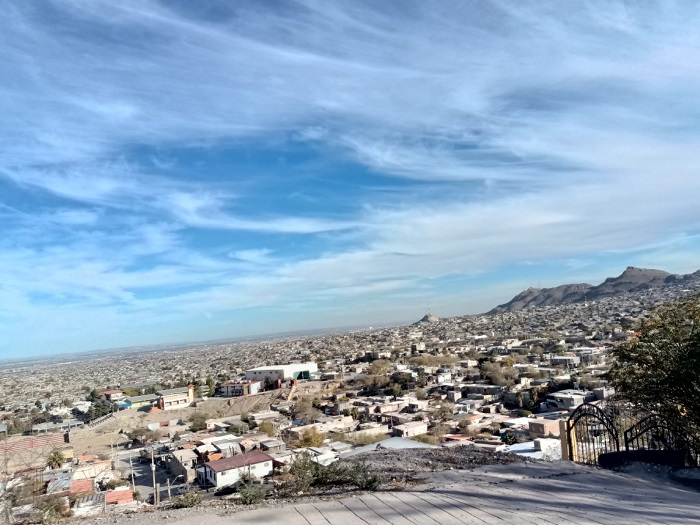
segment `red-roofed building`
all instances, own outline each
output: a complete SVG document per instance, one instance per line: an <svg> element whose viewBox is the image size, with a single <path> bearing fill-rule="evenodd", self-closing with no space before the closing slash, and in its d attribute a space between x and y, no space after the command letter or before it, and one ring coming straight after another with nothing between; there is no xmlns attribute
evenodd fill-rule
<svg viewBox="0 0 700 525"><path fill-rule="evenodd" d="M71 482L70 489L70 494L90 494L94 492L94 484L92 479L79 479Z"/></svg>
<svg viewBox="0 0 700 525"><path fill-rule="evenodd" d="M257 478L261 478L269 475L273 473L273 458L267 454L259 451L255 451L237 455L205 463L203 468L200 472L200 483L216 487L221 487L233 484L239 480L242 474L249 474Z"/></svg>
<svg viewBox="0 0 700 525"><path fill-rule="evenodd" d="M128 489L126 490L118 490L110 491L105 494L105 500L106 504L113 504L117 505L121 504L130 503L133 501L133 492Z"/></svg>
<svg viewBox="0 0 700 525"><path fill-rule="evenodd" d="M102 394L106 399L107 400L111 402L113 401L117 401L122 399L126 396L122 390L106 390L102 392Z"/></svg>

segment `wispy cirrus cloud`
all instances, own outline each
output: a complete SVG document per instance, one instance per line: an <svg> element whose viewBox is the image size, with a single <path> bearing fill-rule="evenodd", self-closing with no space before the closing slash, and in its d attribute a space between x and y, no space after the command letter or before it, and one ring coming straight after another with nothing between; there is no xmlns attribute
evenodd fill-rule
<svg viewBox="0 0 700 525"><path fill-rule="evenodd" d="M382 296L385 307L405 311L405 304L441 288L441 282L461 275L466 279L520 263L595 261L610 253L685 271L691 265L688 241L700 230L696 200L700 190L693 168L700 161L699 36L700 9L692 2L636 6L621 2L589 2L574 8L538 3L292 2L268 6L244 2L91 2L75 0L37 4L4 0L0 45L0 216L5 220L0 244L1 298L0 319L12 318L20 345L28 324L51 312L58 334L88 310L99 316L92 346L111 346L127 340L99 338L139 319L142 337L157 340L167 329L157 319L187 319L188 312L207 312L207 321L192 321L192 333L203 333L231 311L262 312L302 304L306 310L335 312L322 320L372 318L365 306ZM490 306L475 300L469 306L452 297L453 313ZM657 247L670 239L679 252L675 259Z"/></svg>

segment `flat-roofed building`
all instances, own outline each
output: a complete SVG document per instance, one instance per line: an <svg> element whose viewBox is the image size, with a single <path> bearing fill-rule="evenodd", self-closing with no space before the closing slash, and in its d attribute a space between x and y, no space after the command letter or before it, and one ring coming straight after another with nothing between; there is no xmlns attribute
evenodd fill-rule
<svg viewBox="0 0 700 525"><path fill-rule="evenodd" d="M159 396L158 403L158 407L162 410L171 410L188 407L194 400L194 385L189 385L186 387L182 387L158 391L157 394Z"/></svg>
<svg viewBox="0 0 700 525"><path fill-rule="evenodd" d="M286 381L292 379L309 379L314 375L318 373L318 365L314 362L308 362L304 363L296 363L284 365L277 365L256 367L245 372L245 379L251 381L256 380L263 381L267 379L272 380L277 380Z"/></svg>
<svg viewBox="0 0 700 525"><path fill-rule="evenodd" d="M262 390L262 381L258 380L253 380L251 381L240 381L242 382L228 381L221 384L220 389L221 395L225 397L238 397L256 394Z"/></svg>

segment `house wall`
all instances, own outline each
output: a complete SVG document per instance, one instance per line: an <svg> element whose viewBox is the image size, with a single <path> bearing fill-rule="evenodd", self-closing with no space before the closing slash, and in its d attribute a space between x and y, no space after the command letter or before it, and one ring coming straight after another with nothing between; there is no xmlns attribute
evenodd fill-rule
<svg viewBox="0 0 700 525"><path fill-rule="evenodd" d="M538 419L529 420L528 425L529 435L532 439L550 436L559 436L559 420Z"/></svg>
<svg viewBox="0 0 700 525"><path fill-rule="evenodd" d="M402 425L398 425L393 428L393 435L395 436L407 438L427 433L428 429L427 423L421 422L415 422Z"/></svg>
<svg viewBox="0 0 700 525"><path fill-rule="evenodd" d="M189 405L188 395L185 393L181 394L174 394L161 397L161 406L162 410L171 410L185 407Z"/></svg>
<svg viewBox="0 0 700 525"><path fill-rule="evenodd" d="M173 476L183 475L183 482L190 483L196 479L196 458L183 458L182 463L176 455L173 455L169 467Z"/></svg>
<svg viewBox="0 0 700 525"><path fill-rule="evenodd" d="M316 363L312 362L306 363L298 363L287 365L283 365L267 367L261 370L252 369L245 372L245 380L259 380L263 381L267 378L274 380L279 379L283 380L303 378L308 378L310 375L318 372L318 367Z"/></svg>
<svg viewBox="0 0 700 525"><path fill-rule="evenodd" d="M257 478L261 478L273 473L272 461L266 461L266 462L250 465L220 472L215 472L209 467L205 467L205 474L208 481L218 488L230 485L240 480L242 474L249 473Z"/></svg>
<svg viewBox="0 0 700 525"><path fill-rule="evenodd" d="M239 383L231 385L222 385L221 388L222 395L226 397L237 397L256 394L260 391L261 387L261 383L256 381L257 382L243 383Z"/></svg>

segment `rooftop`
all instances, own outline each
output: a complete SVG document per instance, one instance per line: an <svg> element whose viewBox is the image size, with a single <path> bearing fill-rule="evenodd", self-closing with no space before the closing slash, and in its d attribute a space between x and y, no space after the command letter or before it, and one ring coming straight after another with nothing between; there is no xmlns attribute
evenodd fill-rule
<svg viewBox="0 0 700 525"><path fill-rule="evenodd" d="M205 465L215 472L220 472L234 469L250 465L261 463L268 461L272 461L272 457L265 453L257 451L247 453L233 456L228 458L224 458L219 460L205 463Z"/></svg>

